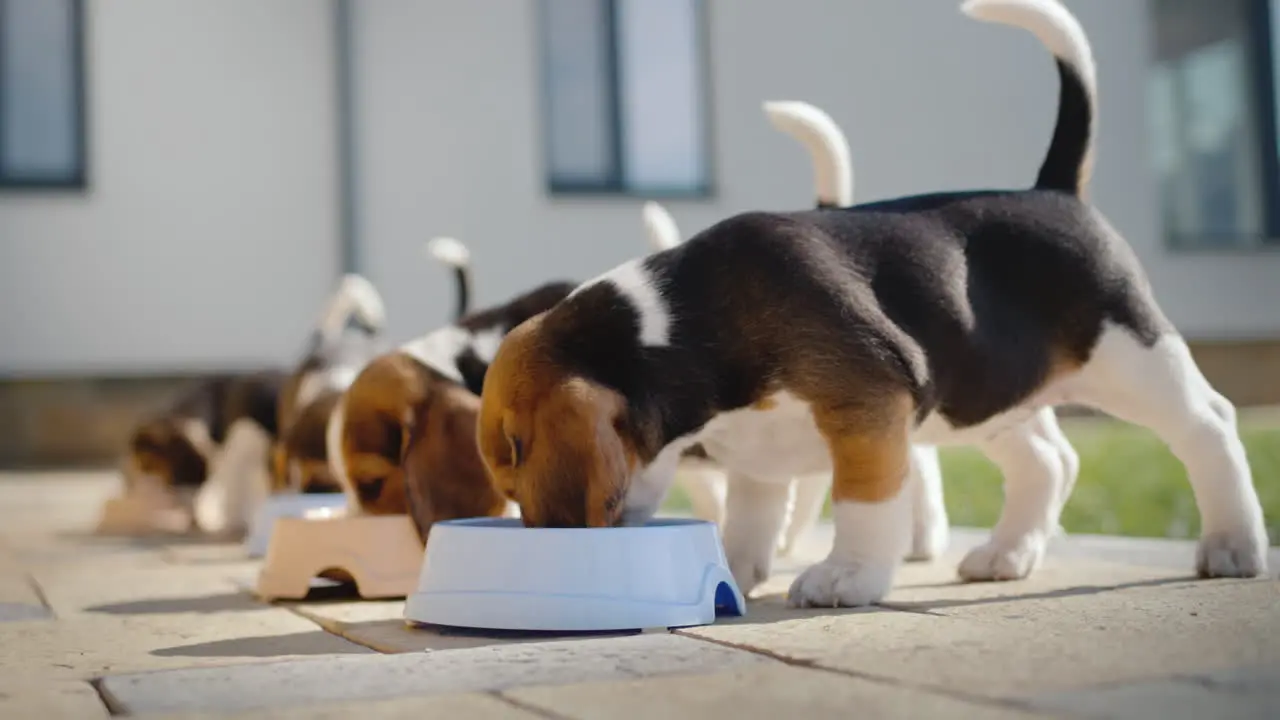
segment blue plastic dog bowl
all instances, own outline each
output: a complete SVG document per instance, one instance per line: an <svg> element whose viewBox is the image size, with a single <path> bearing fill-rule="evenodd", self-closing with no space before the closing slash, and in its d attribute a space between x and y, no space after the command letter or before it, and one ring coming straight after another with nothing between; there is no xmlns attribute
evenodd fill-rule
<svg viewBox="0 0 1280 720"><path fill-rule="evenodd" d="M729 571L715 525L697 520L657 519L644 526L612 528L525 528L519 519L484 518L438 522L430 530L417 591L407 599L405 618L414 623L494 630L585 632L707 625L715 621L717 614L745 615L745 601Z"/></svg>

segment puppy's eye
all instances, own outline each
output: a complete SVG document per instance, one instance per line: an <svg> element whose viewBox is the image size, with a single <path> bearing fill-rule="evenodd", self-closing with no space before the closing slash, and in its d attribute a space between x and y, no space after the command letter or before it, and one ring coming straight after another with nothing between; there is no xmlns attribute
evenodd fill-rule
<svg viewBox="0 0 1280 720"><path fill-rule="evenodd" d="M523 460L523 445L522 440L518 437L508 435L507 438L509 445L512 466L519 466Z"/></svg>

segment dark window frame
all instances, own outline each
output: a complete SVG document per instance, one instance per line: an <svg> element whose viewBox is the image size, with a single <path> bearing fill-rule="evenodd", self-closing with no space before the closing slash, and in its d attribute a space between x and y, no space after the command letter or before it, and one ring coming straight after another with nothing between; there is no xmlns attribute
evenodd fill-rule
<svg viewBox="0 0 1280 720"><path fill-rule="evenodd" d="M33 177L13 174L6 168L0 153L0 191L47 190L86 190L89 183L89 160L86 58L86 19L85 0L66 0L70 3L71 19L71 64L74 108L72 121L75 158L75 169L63 177ZM4 126L6 118L4 93L0 91L0 143L4 142ZM0 26L4 23L8 5L12 0L0 0ZM0 79L2 79L5 59L2 46L0 49Z"/></svg>
<svg viewBox="0 0 1280 720"><path fill-rule="evenodd" d="M619 41L618 0L600 0L604 10L603 32L605 43L608 112L607 116L611 134L609 153L611 170L598 181L567 181L555 179L551 166L552 127L549 85L549 50L546 44L546 16L540 2L536 6L539 85L542 123L543 172L546 192L554 197L611 196L679 200L684 199L701 200L714 198L716 191L713 134L714 121L712 96L710 15L707 0L688 0L694 7L697 72L701 83L700 111L703 120L702 137L702 182L694 186L646 187L633 187L626 182L625 131L622 115L623 90L620 66Z"/></svg>

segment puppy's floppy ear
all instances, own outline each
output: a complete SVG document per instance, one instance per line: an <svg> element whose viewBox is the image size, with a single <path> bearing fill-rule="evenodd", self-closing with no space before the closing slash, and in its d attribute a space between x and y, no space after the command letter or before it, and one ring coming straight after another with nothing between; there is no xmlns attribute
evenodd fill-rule
<svg viewBox="0 0 1280 720"><path fill-rule="evenodd" d="M430 401L419 409L412 434L402 460L409 511L424 543L434 521L500 515L505 507L505 500L493 487L486 472L477 447L476 429L480 400L463 388L442 382L430 396Z"/></svg>
<svg viewBox="0 0 1280 720"><path fill-rule="evenodd" d="M550 392L545 402L538 406L525 458L517 458L517 493L527 525L558 527L607 527L619 522L630 478L638 463L635 443L628 430L625 399L617 392L579 378L566 380Z"/></svg>

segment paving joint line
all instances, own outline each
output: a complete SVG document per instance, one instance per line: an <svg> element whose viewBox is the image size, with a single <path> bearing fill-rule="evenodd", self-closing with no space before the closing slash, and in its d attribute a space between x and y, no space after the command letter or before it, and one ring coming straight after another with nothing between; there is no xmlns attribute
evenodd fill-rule
<svg viewBox="0 0 1280 720"><path fill-rule="evenodd" d="M121 703L110 692L105 685L106 677L99 677L88 680L88 684L93 688L99 699L107 711L108 715L113 717L130 715L128 708Z"/></svg>
<svg viewBox="0 0 1280 720"><path fill-rule="evenodd" d="M843 677L850 677L888 686L915 691L923 691L973 704L1010 709L1014 709L1044 716L1043 709L1035 707L1030 701L1016 698L997 698L969 693L927 684L920 684L893 677L881 676L858 671L839 669L823 665L819 661L794 658L767 649L689 634L682 630L674 630L674 634L732 649L743 651L768 658L790 666L818 671Z"/></svg>
<svg viewBox="0 0 1280 720"><path fill-rule="evenodd" d="M491 690L483 693L492 697L505 704L520 710L548 720L573 720L568 716L562 715L538 706L519 700L507 695L506 690Z"/></svg>
<svg viewBox="0 0 1280 720"><path fill-rule="evenodd" d="M39 584L35 577L29 572L24 569L22 571L24 579L41 604L44 609L48 611L51 620L55 620L59 619L57 612L53 607L43 589Z"/></svg>
<svg viewBox="0 0 1280 720"><path fill-rule="evenodd" d="M280 607L293 614L316 625L323 631L353 644L367 648L379 654L387 655L397 653L387 653L375 645L346 635L341 631L344 625L341 621L334 620L311 614L297 605L278 605L270 602L271 606Z"/></svg>

